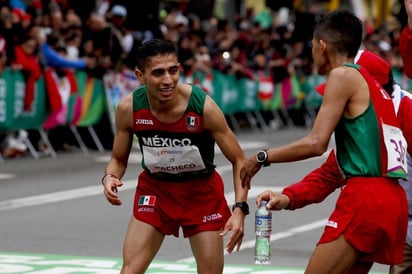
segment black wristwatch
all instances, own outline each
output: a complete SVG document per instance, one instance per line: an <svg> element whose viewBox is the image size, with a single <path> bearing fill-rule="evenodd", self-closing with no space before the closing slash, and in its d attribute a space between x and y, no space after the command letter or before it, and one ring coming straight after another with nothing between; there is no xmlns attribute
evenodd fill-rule
<svg viewBox="0 0 412 274"><path fill-rule="evenodd" d="M268 155L267 150L262 150L258 152L256 158L257 162L261 164L264 167L271 165L270 164L268 161Z"/></svg>
<svg viewBox="0 0 412 274"><path fill-rule="evenodd" d="M240 208L242 212L246 215L250 214L249 213L249 207L247 202L237 202L233 205L232 210L233 212L235 209L236 208Z"/></svg>

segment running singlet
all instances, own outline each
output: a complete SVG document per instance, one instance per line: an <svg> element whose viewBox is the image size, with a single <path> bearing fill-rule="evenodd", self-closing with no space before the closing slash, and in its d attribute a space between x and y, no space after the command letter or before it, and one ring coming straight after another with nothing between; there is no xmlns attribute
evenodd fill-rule
<svg viewBox="0 0 412 274"><path fill-rule="evenodd" d="M376 177L381 176L397 178L406 178L407 174L406 151L406 142L399 127L391 98L375 81L364 68L353 64L345 64L359 70L367 82L369 87L371 100L369 105L365 112L353 119L342 117L335 130L335 137L337 153L337 160L346 178L356 176L361 176Z"/></svg>
<svg viewBox="0 0 412 274"><path fill-rule="evenodd" d="M214 150L215 142L209 132L204 130L203 117L203 109L206 97L206 93L198 87L192 85L192 90L186 111L179 120L173 123L167 124L160 121L151 113L146 93L146 87L142 86L133 92L133 111L134 121L133 130L138 139L140 148L143 156L142 163L142 167L152 176L160 180L173 181L187 181L195 178L208 177L214 172L215 166L213 162L214 158Z"/></svg>

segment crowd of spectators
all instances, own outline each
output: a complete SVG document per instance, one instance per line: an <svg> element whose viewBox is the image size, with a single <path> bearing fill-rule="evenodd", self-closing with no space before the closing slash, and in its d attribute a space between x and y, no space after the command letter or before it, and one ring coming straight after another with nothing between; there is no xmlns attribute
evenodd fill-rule
<svg viewBox="0 0 412 274"><path fill-rule="evenodd" d="M135 66L134 51L142 42L151 38L165 38L174 42L178 50L178 56L185 75L198 70L208 73L213 69L223 73L257 80L259 70L269 71L271 81L276 84L293 73L303 77L313 74L310 43L310 35L313 26L308 25L304 26L306 35L298 35L295 15L292 10L282 11L272 11L270 25L264 24L253 9L248 9L244 15L237 15L229 20L213 17L202 19L177 2L161 2L162 11L158 19L149 21L151 25L142 30L126 24L127 17L131 16L122 1L96 0L71 1L67 0L0 0L0 70L9 67L22 71L26 80L26 91L24 105L24 110L30 110L33 94L33 84L49 66L62 74L69 69L79 69L84 70L93 77L102 78L107 71L133 70ZM364 46L380 54L395 67L402 71L402 64L398 48L398 39L401 26L388 31L386 28L368 27ZM20 132L3 132L3 155L15 155L15 150L24 151L25 147L21 143L17 145Z"/></svg>

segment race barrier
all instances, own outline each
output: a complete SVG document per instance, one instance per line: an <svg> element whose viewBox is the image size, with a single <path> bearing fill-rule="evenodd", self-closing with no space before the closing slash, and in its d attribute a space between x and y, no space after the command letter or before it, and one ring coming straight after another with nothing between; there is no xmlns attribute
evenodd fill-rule
<svg viewBox="0 0 412 274"><path fill-rule="evenodd" d="M52 157L57 156L48 139L47 131L58 126L62 126L70 128L81 150L87 154L88 149L77 129L85 128L99 151L105 151L93 126L99 122L104 114L108 115L112 132L114 135L114 114L120 100L140 85L139 81L135 77L133 71L113 72L107 72L102 79L92 77L82 70L71 71L64 75L55 75L53 71L46 72L35 84L35 94L31 109L27 111L23 109L25 86L25 80L21 71L8 68L0 74L0 134L21 130L38 130L42 139L50 148ZM237 120L237 114L244 114L252 130L264 130L269 128L268 121L262 116L262 112L271 112L276 119L279 112L286 112L295 109L304 109L306 115L313 120L322 101L322 97L316 92L316 86L325 81L325 77L314 75L305 76L293 75L278 83L272 83L270 75L263 71L255 71L255 79L239 78L232 74L225 74L213 69L209 74L199 71L182 75L180 81L197 85L203 88L214 100L229 120L234 131L242 129ZM406 79L401 72L394 70L394 78L406 90L412 85L411 80ZM26 143L31 154L35 157L39 157L36 150L27 138Z"/></svg>
<svg viewBox="0 0 412 274"><path fill-rule="evenodd" d="M23 108L25 85L25 81L23 75L20 71L7 68L4 72L0 74L0 133L6 133L21 130L38 130L41 137L48 147L51 156L55 158L56 154L47 136L47 130L51 129L57 126L68 126L72 131L79 145L83 152L87 153L87 149L76 127L86 127L91 135L99 151L104 150L92 126L99 121L106 110L105 95L104 86L102 80L90 77L83 71L77 71L73 72L74 80L76 88L67 93L67 88L62 88L62 85L70 83L63 77L59 77L58 89L53 91L52 76L48 78L44 74L35 84L35 94L30 111L24 111ZM28 138L23 141L25 141L31 154L38 159L39 155Z"/></svg>

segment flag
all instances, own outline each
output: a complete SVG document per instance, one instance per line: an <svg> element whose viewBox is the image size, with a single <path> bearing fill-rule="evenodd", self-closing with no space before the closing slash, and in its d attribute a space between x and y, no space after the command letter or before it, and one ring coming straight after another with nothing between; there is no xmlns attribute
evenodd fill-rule
<svg viewBox="0 0 412 274"><path fill-rule="evenodd" d="M186 125L193 126L198 126L199 122L199 118L194 116L187 116L186 119Z"/></svg>
<svg viewBox="0 0 412 274"><path fill-rule="evenodd" d="M154 196L148 195L144 195L146 196L140 196L139 200L138 205L141 205L154 206L155 204L156 197Z"/></svg>

